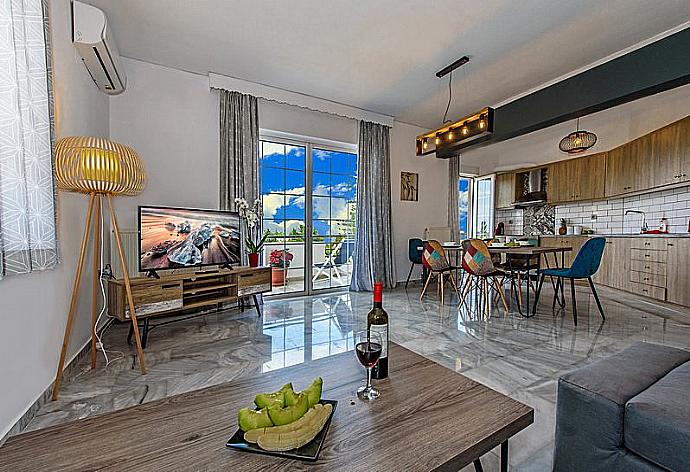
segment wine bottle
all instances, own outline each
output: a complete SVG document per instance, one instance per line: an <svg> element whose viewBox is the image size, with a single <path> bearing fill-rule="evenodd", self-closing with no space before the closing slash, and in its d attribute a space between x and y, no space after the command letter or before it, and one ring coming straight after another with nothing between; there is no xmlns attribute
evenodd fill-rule
<svg viewBox="0 0 690 472"><path fill-rule="evenodd" d="M381 336L382 346L382 351L379 359L372 370L372 378L377 379L385 379L388 375L388 354L389 334L388 315L382 306L383 283L377 281L374 285L374 302L373 307L367 316L367 328L369 332L376 332Z"/></svg>

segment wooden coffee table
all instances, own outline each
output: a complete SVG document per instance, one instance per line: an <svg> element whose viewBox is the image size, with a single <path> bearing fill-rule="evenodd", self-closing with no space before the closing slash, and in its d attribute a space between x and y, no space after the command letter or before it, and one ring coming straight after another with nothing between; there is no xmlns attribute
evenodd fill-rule
<svg viewBox="0 0 690 472"><path fill-rule="evenodd" d="M391 370L389 379L375 383L382 395L378 400L368 403L357 400L355 391L366 375L351 351L293 367L167 398L95 417L12 437L0 449L0 471L63 471L67 470L142 471L265 471L357 471L388 470L423 471L456 471L472 462L480 470L479 458L501 444L501 470L507 470L508 439L533 423L533 409L393 343L390 350ZM236 431L236 410L250 405L256 393L275 390L290 380L296 389L305 388L318 374L324 378L324 398L339 402L319 460L315 464L232 450L225 447L226 440Z"/></svg>

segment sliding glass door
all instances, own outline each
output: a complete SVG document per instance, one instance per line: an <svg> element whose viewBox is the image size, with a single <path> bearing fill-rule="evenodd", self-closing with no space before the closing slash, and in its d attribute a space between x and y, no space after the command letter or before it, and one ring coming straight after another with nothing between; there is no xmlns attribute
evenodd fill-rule
<svg viewBox="0 0 690 472"><path fill-rule="evenodd" d="M263 206L263 228L270 233L264 250L264 265L279 265L279 259L291 259L289 267L284 271L280 271L281 267L276 267L272 294L297 294L312 293L319 290L349 286L352 269L352 253L354 249L355 199L356 193L357 155L353 148L341 147L267 137L261 140L261 155L260 172ZM280 272L285 276L281 281Z"/></svg>

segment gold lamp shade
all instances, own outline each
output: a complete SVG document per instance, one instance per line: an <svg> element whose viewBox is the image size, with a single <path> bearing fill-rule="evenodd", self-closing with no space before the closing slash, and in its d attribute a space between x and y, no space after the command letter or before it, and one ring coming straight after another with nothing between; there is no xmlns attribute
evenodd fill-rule
<svg viewBox="0 0 690 472"><path fill-rule="evenodd" d="M56 148L56 179L58 187L67 191L91 194L125 195L130 196L139 194L144 189L146 182L146 174L143 163L137 153L130 147L100 137L65 137L57 141Z"/></svg>

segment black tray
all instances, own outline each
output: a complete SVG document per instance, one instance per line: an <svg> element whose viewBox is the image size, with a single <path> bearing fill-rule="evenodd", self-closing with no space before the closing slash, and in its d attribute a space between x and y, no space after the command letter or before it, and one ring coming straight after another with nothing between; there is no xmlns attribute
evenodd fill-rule
<svg viewBox="0 0 690 472"><path fill-rule="evenodd" d="M239 428L226 444L226 447L246 452L250 452L292 459L296 459L308 461L316 461L320 453L334 413L338 402L333 400L322 400L318 403L332 405L332 412L321 430L311 442L299 448L286 451L268 451L260 448L257 444L249 443L244 440L244 432Z"/></svg>

